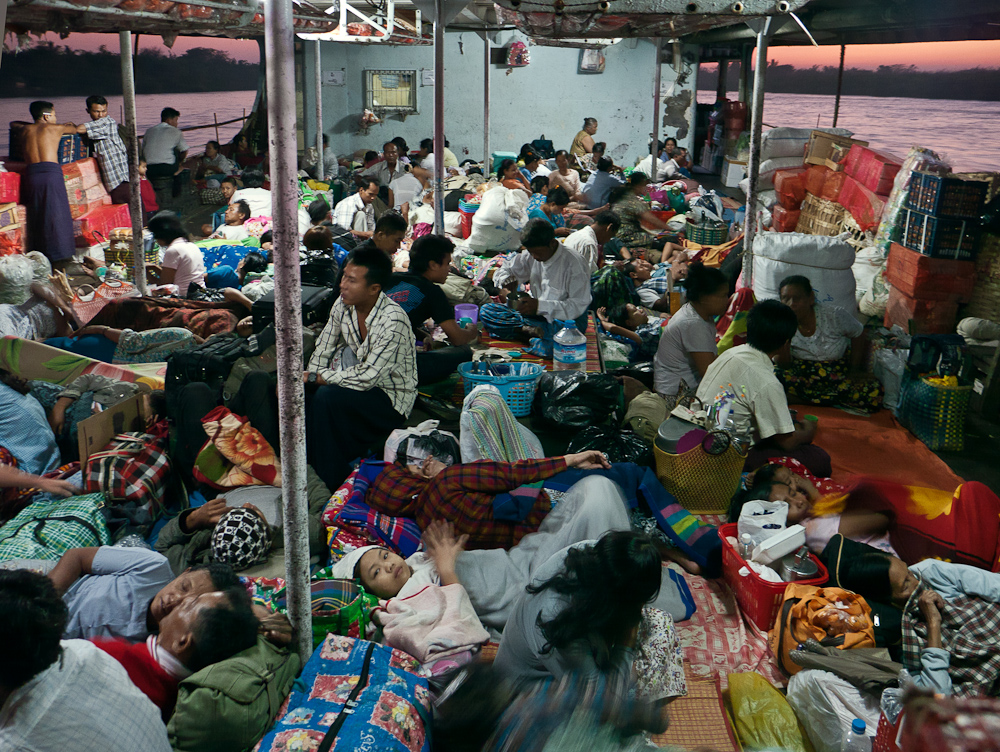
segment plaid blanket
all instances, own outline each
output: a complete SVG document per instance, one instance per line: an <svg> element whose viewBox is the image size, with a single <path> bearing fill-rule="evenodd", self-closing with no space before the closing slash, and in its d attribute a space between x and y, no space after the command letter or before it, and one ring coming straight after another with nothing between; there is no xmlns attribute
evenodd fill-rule
<svg viewBox="0 0 1000 752"><path fill-rule="evenodd" d="M70 548L110 545L112 541L101 510L104 503L103 493L93 493L69 498L42 498L30 504L0 528L0 561L11 559L34 559L57 560Z"/></svg>
<svg viewBox="0 0 1000 752"><path fill-rule="evenodd" d="M1000 604L975 597L952 598L942 610L942 645L950 654L949 674L953 684L953 695L957 697L970 697L983 695L996 696L1000 691L1000 652L997 648L997 635L1000 631ZM917 603L926 586L920 584L911 596L903 613L902 631L903 637L903 663L912 673L920 670L920 653L927 641L928 630Z"/></svg>
<svg viewBox="0 0 1000 752"><path fill-rule="evenodd" d="M421 531L414 520L400 517L394 517L375 511L364 500L370 485L389 463L367 460L359 468L350 496L332 521L333 525L361 532L386 547L407 558L416 552L420 545Z"/></svg>

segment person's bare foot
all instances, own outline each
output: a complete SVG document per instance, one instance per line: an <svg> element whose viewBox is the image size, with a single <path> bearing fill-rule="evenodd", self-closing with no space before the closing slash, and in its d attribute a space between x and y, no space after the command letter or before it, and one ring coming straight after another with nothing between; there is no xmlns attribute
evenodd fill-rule
<svg viewBox="0 0 1000 752"><path fill-rule="evenodd" d="M702 567L689 558L683 555L680 550L672 547L660 540L655 540L654 543L660 554L662 560L666 562L673 562L679 564L684 570L690 574L698 576L702 574Z"/></svg>

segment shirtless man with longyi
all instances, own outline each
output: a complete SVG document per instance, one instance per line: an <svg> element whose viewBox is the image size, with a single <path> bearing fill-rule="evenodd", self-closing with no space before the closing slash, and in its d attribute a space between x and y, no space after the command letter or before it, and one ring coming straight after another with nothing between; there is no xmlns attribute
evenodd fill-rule
<svg viewBox="0 0 1000 752"><path fill-rule="evenodd" d="M23 149L28 166L23 174L20 190L21 202L27 209L27 249L40 251L51 260L54 269L59 269L71 263L75 248L72 218L62 170L58 162L58 148L62 136L76 133L78 127L71 123L57 124L53 103L35 100L29 107L34 123L23 128Z"/></svg>

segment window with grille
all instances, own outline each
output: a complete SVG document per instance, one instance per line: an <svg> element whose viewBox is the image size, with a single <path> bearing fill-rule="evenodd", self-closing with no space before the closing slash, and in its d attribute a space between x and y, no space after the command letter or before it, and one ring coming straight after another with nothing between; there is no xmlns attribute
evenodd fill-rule
<svg viewBox="0 0 1000 752"><path fill-rule="evenodd" d="M364 75L365 107L376 113L417 113L417 72L413 70L365 70Z"/></svg>

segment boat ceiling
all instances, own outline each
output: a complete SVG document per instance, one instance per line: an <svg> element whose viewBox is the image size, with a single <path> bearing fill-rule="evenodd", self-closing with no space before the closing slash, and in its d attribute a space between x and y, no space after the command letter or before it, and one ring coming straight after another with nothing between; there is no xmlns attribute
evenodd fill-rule
<svg viewBox="0 0 1000 752"><path fill-rule="evenodd" d="M796 14L820 45L882 44L1000 39L1000 4L995 0L814 0ZM685 42L706 45L731 44L753 44L755 34L745 25L699 31L685 38ZM770 45L810 45L811 41L795 21L786 21L770 40ZM972 59L969 66L991 63Z"/></svg>

